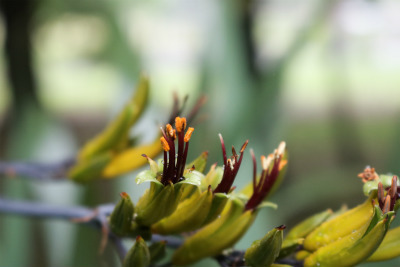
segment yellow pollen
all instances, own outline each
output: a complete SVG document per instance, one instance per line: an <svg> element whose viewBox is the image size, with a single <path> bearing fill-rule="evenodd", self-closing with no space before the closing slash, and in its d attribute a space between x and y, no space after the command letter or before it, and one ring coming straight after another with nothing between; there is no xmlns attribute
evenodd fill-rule
<svg viewBox="0 0 400 267"><path fill-rule="evenodd" d="M175 120L175 126L178 133L184 131L186 128L186 118L182 117L184 118L176 117Z"/></svg>
<svg viewBox="0 0 400 267"><path fill-rule="evenodd" d="M170 149L169 145L165 138L163 137L160 138L161 144L162 146L164 151L169 151Z"/></svg>
<svg viewBox="0 0 400 267"><path fill-rule="evenodd" d="M188 142L189 141L194 130L194 128L190 127L189 127L184 137L184 142Z"/></svg>
<svg viewBox="0 0 400 267"><path fill-rule="evenodd" d="M286 144L283 140L279 145L277 149L277 152L279 156L284 154L286 146Z"/></svg>
<svg viewBox="0 0 400 267"><path fill-rule="evenodd" d="M175 130L173 128L170 124L167 124L166 127L166 131L169 137L174 138L174 134Z"/></svg>
<svg viewBox="0 0 400 267"><path fill-rule="evenodd" d="M279 171L280 171L286 166L287 162L287 160L281 160L280 164L279 165Z"/></svg>
<svg viewBox="0 0 400 267"><path fill-rule="evenodd" d="M263 170L267 170L272 162L274 158L274 155L273 154L269 154L267 157L263 156L261 156L261 162Z"/></svg>
<svg viewBox="0 0 400 267"><path fill-rule="evenodd" d="M246 148L248 144L248 140L246 140L246 141L243 145L240 151L240 153L243 153Z"/></svg>

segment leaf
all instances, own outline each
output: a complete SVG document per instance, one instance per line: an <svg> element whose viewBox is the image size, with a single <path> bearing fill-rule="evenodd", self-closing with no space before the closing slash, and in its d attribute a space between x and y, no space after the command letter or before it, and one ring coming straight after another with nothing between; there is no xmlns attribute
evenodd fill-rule
<svg viewBox="0 0 400 267"><path fill-rule="evenodd" d="M157 180L153 173L149 170L145 170L145 171L140 172L135 179L136 183L139 184L143 183L144 182L153 182L162 185L162 183Z"/></svg>
<svg viewBox="0 0 400 267"><path fill-rule="evenodd" d="M199 172L194 170L195 171L188 172L190 173L185 174L185 179L177 184L183 183L181 184L191 184L196 186L200 186L201 185L201 181L204 177L204 175L203 174Z"/></svg>

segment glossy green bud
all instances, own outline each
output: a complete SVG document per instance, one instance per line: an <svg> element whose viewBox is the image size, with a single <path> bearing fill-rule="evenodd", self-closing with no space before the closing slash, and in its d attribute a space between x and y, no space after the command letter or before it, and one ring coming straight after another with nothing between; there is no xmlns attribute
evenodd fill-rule
<svg viewBox="0 0 400 267"><path fill-rule="evenodd" d="M369 262L382 261L389 260L400 256L400 227L395 227L397 228L391 229L389 230L382 242L376 251L369 257L367 261Z"/></svg>
<svg viewBox="0 0 400 267"><path fill-rule="evenodd" d="M303 261L305 259L312 254L308 251L304 250L302 250L298 251L295 255L295 259L299 261Z"/></svg>
<svg viewBox="0 0 400 267"><path fill-rule="evenodd" d="M207 217L203 223L203 225L205 225L213 221L220 216L220 215L228 201L229 197L227 194L223 193L215 193L213 197L211 206L208 214Z"/></svg>
<svg viewBox="0 0 400 267"><path fill-rule="evenodd" d="M328 209L328 210L318 213L309 217L303 221L298 224L290 230L285 238L285 240L291 240L305 237L317 227L320 225L329 218L329 216L333 213L331 209Z"/></svg>
<svg viewBox="0 0 400 267"><path fill-rule="evenodd" d="M339 239L325 246L320 248L304 260L304 267L315 267L319 266L330 267L335 267L339 266L344 267L349 267L357 265L367 259L378 247L381 243L388 229L393 217L393 211L383 215L379 207L374 207L375 212L374 216L371 220L371 223L363 225L359 228L353 230L350 234Z"/></svg>
<svg viewBox="0 0 400 267"><path fill-rule="evenodd" d="M139 236L138 236L135 243L132 247L128 252L123 263L123 267L146 267L150 266L150 260L151 258L149 249L144 239Z"/></svg>
<svg viewBox="0 0 400 267"><path fill-rule="evenodd" d="M153 233L159 233L157 234L167 235L181 233L195 230L199 228L207 217L209 213L212 204L213 194L210 186L209 189L198 196L196 195L180 203L175 211L169 216L161 220L155 224L151 228Z"/></svg>
<svg viewBox="0 0 400 267"><path fill-rule="evenodd" d="M355 230L369 223L374 212L372 201L373 196L371 196L362 204L339 215L329 220L324 222L307 236L304 241L304 248L309 251L314 251L321 247L331 243L351 233Z"/></svg>
<svg viewBox="0 0 400 267"><path fill-rule="evenodd" d="M299 238L297 239L289 239L291 240L286 239L284 240L279 254L278 259L281 259L286 257L292 254L303 244L304 240L304 238Z"/></svg>
<svg viewBox="0 0 400 267"><path fill-rule="evenodd" d="M201 181L201 190L203 191L207 189L210 184L212 188L214 190L218 185L221 182L223 174L223 168L221 167L217 167L217 165L215 164L213 165L212 165L209 171Z"/></svg>
<svg viewBox="0 0 400 267"><path fill-rule="evenodd" d="M176 265L187 265L206 257L210 257L218 255L224 250L234 245L248 229L254 220L257 212L251 210L244 212L244 204L239 200L231 200L226 207L219 218L208 224L202 228L193 235L186 239L183 245L176 250L172 259L172 263Z"/></svg>
<svg viewBox="0 0 400 267"><path fill-rule="evenodd" d="M135 220L139 225L149 226L157 222L163 218L169 216L176 208L179 202L181 194L180 185L177 184L175 185L171 183L165 186L161 184L152 182L149 191L148 189L138 202L136 209L136 216Z"/></svg>
<svg viewBox="0 0 400 267"><path fill-rule="evenodd" d="M153 264L159 261L165 257L166 253L166 241L159 241L161 242L156 242L150 245L149 248L150 253L151 257L151 264Z"/></svg>
<svg viewBox="0 0 400 267"><path fill-rule="evenodd" d="M124 236L128 235L131 231L131 227L134 213L134 206L131 200L129 195L124 192L119 195L121 195L121 199L115 207L110 217L110 227L112 232L119 236Z"/></svg>
<svg viewBox="0 0 400 267"><path fill-rule="evenodd" d="M244 256L246 265L253 267L267 267L271 265L275 260L278 256L281 248L283 237L283 231L286 227L282 225L273 229L269 232L260 240L254 241L251 247L247 249Z"/></svg>
<svg viewBox="0 0 400 267"><path fill-rule="evenodd" d="M186 165L185 169L189 169L193 167L194 165L194 169L199 172L203 172L206 166L208 157L208 152L203 152L201 155L191 162Z"/></svg>

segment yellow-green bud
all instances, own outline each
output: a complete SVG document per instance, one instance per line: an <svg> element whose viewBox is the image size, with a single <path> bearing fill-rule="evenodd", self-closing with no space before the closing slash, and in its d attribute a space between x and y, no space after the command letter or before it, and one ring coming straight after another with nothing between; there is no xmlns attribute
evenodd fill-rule
<svg viewBox="0 0 400 267"><path fill-rule="evenodd" d="M151 258L149 249L146 243L142 237L138 236L135 243L130 250L129 250L123 263L123 267L148 267L150 264L150 260Z"/></svg>
<svg viewBox="0 0 400 267"><path fill-rule="evenodd" d="M281 248L283 237L283 231L286 227L284 225L277 227L272 230L265 235L261 240L254 241L250 248L246 250L244 258L245 258L246 265L253 267L261 267L270 266L275 260L278 256Z"/></svg>
<svg viewBox="0 0 400 267"><path fill-rule="evenodd" d="M112 232L119 236L124 236L129 234L131 230L131 226L133 218L134 212L134 206L128 194L124 192L120 193L121 199L115 207L110 217L110 227Z"/></svg>
<svg viewBox="0 0 400 267"><path fill-rule="evenodd" d="M156 242L150 245L149 248L150 253L151 257L151 262L152 264L164 258L166 254L166 241L159 241L161 242Z"/></svg>

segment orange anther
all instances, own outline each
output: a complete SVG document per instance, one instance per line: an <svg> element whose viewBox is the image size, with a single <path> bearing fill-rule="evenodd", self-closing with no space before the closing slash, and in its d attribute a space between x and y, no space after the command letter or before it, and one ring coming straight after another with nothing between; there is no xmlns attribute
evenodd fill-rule
<svg viewBox="0 0 400 267"><path fill-rule="evenodd" d="M174 138L174 137L175 133L174 135L175 130L173 128L170 124L167 124L166 127L166 132L169 137Z"/></svg>
<svg viewBox="0 0 400 267"><path fill-rule="evenodd" d="M184 118L176 117L175 120L175 126L178 133L184 131L186 128L186 118L182 117Z"/></svg>
<svg viewBox="0 0 400 267"><path fill-rule="evenodd" d="M194 128L190 127L189 127L184 137L184 142L188 142L189 141L194 130Z"/></svg>
<svg viewBox="0 0 400 267"><path fill-rule="evenodd" d="M281 160L279 166L279 171L280 171L286 166L288 161L286 160Z"/></svg>
<svg viewBox="0 0 400 267"><path fill-rule="evenodd" d="M247 146L249 141L247 139L246 141L242 146L240 152L241 153L243 153Z"/></svg>
<svg viewBox="0 0 400 267"><path fill-rule="evenodd" d="M170 149L169 145L168 143L164 137L161 137L160 139L162 147L163 147L164 151L169 151Z"/></svg>

